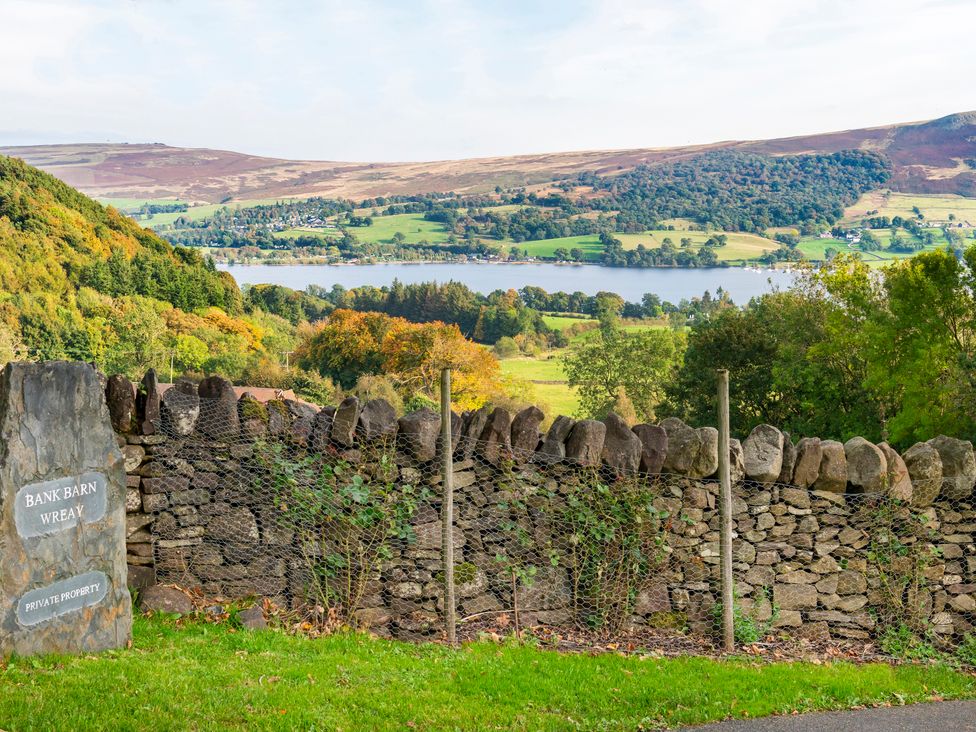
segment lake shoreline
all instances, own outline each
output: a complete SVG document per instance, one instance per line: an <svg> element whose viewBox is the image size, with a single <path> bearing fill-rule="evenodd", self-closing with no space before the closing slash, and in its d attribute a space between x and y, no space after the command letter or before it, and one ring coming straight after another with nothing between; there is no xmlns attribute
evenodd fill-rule
<svg viewBox="0 0 976 732"><path fill-rule="evenodd" d="M590 296L602 291L617 293L630 302L639 302L648 292L675 304L701 296L707 291L714 295L720 287L738 304L744 304L754 297L791 284L795 274L782 270L762 270L738 267L680 268L628 268L579 263L509 262L468 262L464 263L428 262L368 264L218 264L218 270L231 273L240 285L275 284L301 291L312 285L328 288L338 284L348 289L362 286L389 287L395 280L405 284L461 282L477 293L488 294L497 290L520 289L527 286L537 286L548 292L582 292Z"/></svg>

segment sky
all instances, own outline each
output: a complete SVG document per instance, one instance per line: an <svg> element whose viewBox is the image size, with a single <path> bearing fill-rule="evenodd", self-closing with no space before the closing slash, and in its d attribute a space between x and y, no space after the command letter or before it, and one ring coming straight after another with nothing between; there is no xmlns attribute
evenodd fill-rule
<svg viewBox="0 0 976 732"><path fill-rule="evenodd" d="M976 2L961 0L496 0L478 2L457 0L0 0L0 145L82 142L161 142L172 145L216 148L284 158L362 161L433 160L554 151L670 146L733 139L761 139L926 119L976 108Z"/></svg>

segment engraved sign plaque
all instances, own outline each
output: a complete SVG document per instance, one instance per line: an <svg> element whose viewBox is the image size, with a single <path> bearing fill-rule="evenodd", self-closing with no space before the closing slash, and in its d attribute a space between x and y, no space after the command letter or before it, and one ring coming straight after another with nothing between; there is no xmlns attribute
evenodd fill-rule
<svg viewBox="0 0 976 732"><path fill-rule="evenodd" d="M69 613L76 612L100 602L105 598L109 582L106 575L99 571L92 571L63 580L44 587L32 590L24 594L17 603L16 613L18 622L23 626L31 626Z"/></svg>
<svg viewBox="0 0 976 732"><path fill-rule="evenodd" d="M73 527L79 524L94 522L103 519L106 509L106 476L101 472L87 472L83 474L27 485L18 490L15 500L15 524L19 535L23 538L31 538L56 533Z"/></svg>
<svg viewBox="0 0 976 732"><path fill-rule="evenodd" d="M20 655L88 653L125 646L131 635L131 600L126 581L126 482L123 456L111 420L100 375L88 364L61 361L36 363L10 363L0 370L0 660L12 654Z"/></svg>

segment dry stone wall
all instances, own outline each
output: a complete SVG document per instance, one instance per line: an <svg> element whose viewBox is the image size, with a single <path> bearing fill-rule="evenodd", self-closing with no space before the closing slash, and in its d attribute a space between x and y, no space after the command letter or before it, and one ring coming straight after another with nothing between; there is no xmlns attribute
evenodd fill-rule
<svg viewBox="0 0 976 732"><path fill-rule="evenodd" d="M119 376L109 380L106 393L128 473L127 526L131 584L170 582L199 587L209 595L266 596L290 607L320 601L311 590L319 571L342 573L338 544L352 535L340 515L357 510L357 486L382 486L396 534L358 580L348 572L344 598L357 619L404 635L437 631L442 607L439 414L425 409L397 418L388 403L351 398L325 409L294 401L261 402L246 394L238 400L229 382L213 376L198 386L184 381L159 394L155 374L149 373L138 390ZM524 624L602 624L619 630L664 625L710 632L719 595L718 436L714 427L693 428L674 418L630 428L615 414L602 421L558 418L541 434L542 413L531 407L513 416L499 408L452 416L456 523L453 531L460 617L521 609ZM881 625L904 624L950 638L969 632L976 617L976 510L972 498L976 467L971 443L941 436L899 454L889 446L855 438L845 443L806 437L797 441L771 425L760 425L741 442L732 440L734 558L737 604L751 623L812 638L869 638ZM618 512L644 501L650 521L616 524L617 535L598 544L604 556L584 552L588 516L607 508L610 501ZM301 524L286 520L300 496L295 486L309 489L335 513ZM640 556L639 573L630 573L626 557Z"/></svg>

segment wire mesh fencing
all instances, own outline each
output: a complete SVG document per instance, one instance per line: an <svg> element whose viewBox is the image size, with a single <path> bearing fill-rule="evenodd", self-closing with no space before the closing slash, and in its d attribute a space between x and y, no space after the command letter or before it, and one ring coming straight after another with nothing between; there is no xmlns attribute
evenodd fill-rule
<svg viewBox="0 0 976 732"><path fill-rule="evenodd" d="M143 505L149 513L156 578L225 598L266 597L280 607L404 637L443 637L446 632L444 538L453 547L453 584L460 637L489 632L632 641L684 652L708 651L721 638L722 598L720 489L707 439L688 450L673 432L670 456L654 454L653 441L625 437L617 425L559 419L544 436L537 431L541 414L514 421L501 409L452 416L451 445L446 446L438 413L426 409L398 418L384 401L347 400L336 408L319 409L303 403L208 395L187 384L167 391L139 469ZM843 477L831 476L825 448L789 444L774 471L758 479L745 477L742 445L734 441L731 450L732 594L735 641L741 646L771 643L784 636L810 643L849 643L887 653L915 653L967 644L976 608L976 516L969 491L951 472L922 478L917 453L887 460L876 485L858 479L859 459L853 452ZM446 453L452 458L453 520L446 532L443 520ZM803 472L816 457L817 473Z"/></svg>

